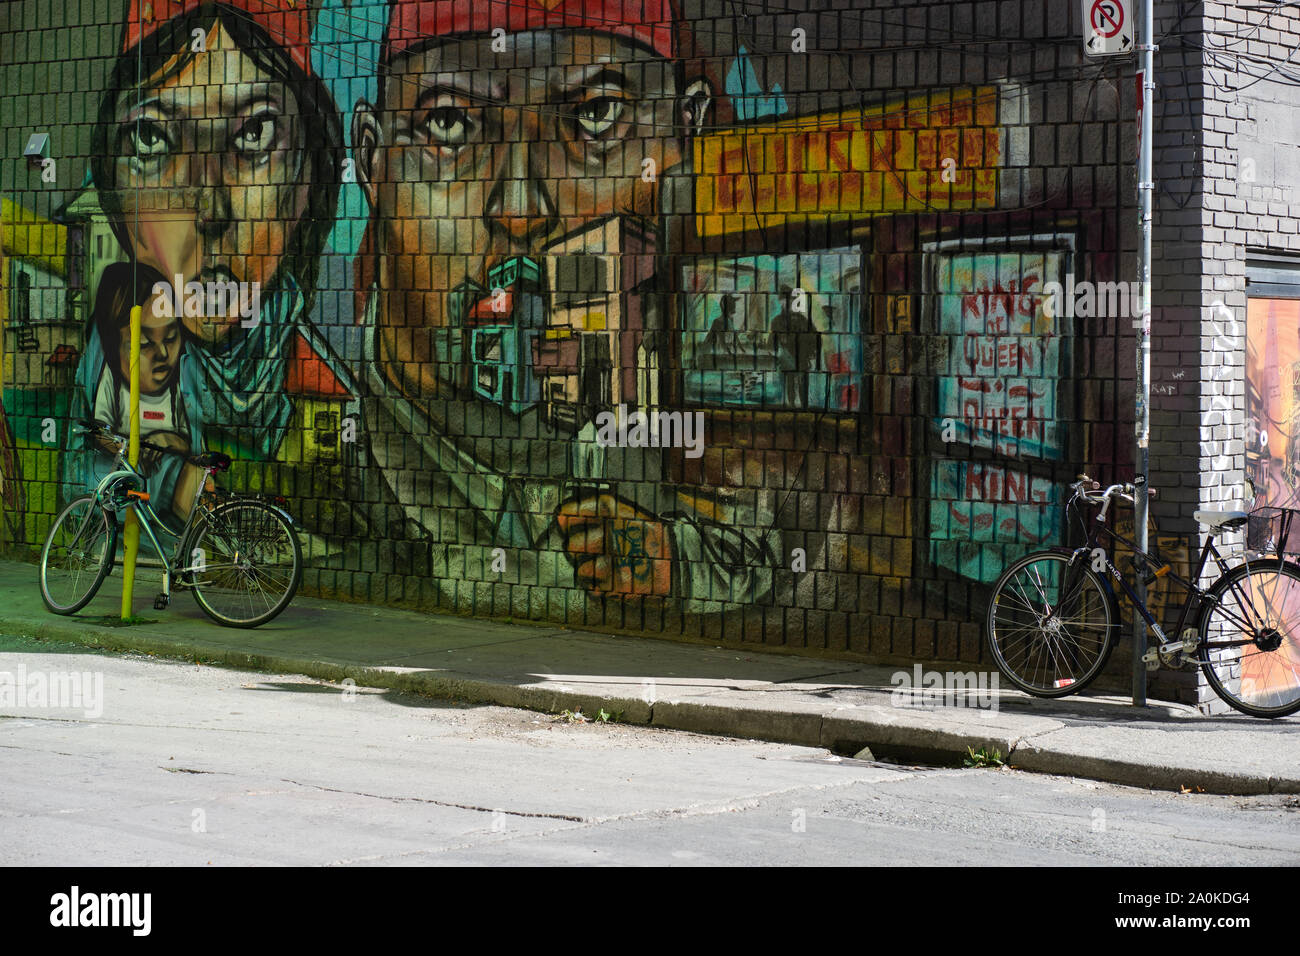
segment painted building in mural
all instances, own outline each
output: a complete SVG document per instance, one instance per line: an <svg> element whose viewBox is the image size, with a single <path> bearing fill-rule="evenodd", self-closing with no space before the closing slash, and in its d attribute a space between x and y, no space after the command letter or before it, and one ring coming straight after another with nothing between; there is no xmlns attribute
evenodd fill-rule
<svg viewBox="0 0 1300 956"><path fill-rule="evenodd" d="M1111 480L1132 475L1133 338L1128 314L1074 315L1049 307L1048 285L1128 279L1135 247L1132 64L1085 58L1075 2L852 2L814 10L713 0L143 0L23 2L0 12L3 53L3 477L6 547L37 546L60 502L104 466L68 429L75 417L121 418L122 328L131 304L150 305L142 427L153 442L232 454L231 486L285 495L305 532L308 589L349 599L842 652L873 660L979 660L982 603L1005 562L1033 547L1066 541L1062 488L1082 467ZM1163 48L1156 162L1172 176L1159 200L1154 483L1173 487L1158 541L1176 560L1186 555L1194 506L1228 500L1247 475L1276 502L1300 489L1300 318L1288 254L1298 248L1282 149L1300 149L1292 120L1259 135L1248 192L1206 187L1234 158L1215 118L1248 126L1251 107L1203 109L1185 76L1210 70L1189 42ZM153 500L185 502L186 465L153 463ZM1270 294L1242 300L1250 248L1274 256L1253 275ZM1198 24L1243 32L1230 5L1206 4ZM30 134L50 134L48 162L22 158ZM1244 102L1296 102L1270 79ZM1162 29L1189 28L1186 10L1160 3ZM1281 11L1267 29L1297 31L1297 14ZM1269 228L1235 222L1259 208Z"/></svg>

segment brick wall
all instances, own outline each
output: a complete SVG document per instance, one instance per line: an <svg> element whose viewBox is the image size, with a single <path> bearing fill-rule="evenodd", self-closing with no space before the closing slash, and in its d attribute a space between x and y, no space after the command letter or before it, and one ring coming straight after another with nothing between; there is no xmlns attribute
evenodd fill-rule
<svg viewBox="0 0 1300 956"><path fill-rule="evenodd" d="M186 411L178 441L232 452L232 487L285 494L306 531L309 590L351 599L621 629L651 636L772 645L871 660L988 662L980 631L990 585L1006 562L1039 544L1067 542L1062 489L1082 465L1103 481L1132 475L1133 339L1128 315L1053 319L1042 309L1046 282L1130 280L1137 256L1132 64L1083 57L1077 5L1051 2L853 3L808 13L727 2L572 4L568 31L529 4L502 29L463 2L341 5L242 1L220 11L155 1L138 51L127 4L22 2L5 5L2 194L24 223L6 227L5 370L11 546L36 545L58 504L96 465L67 435L68 416L94 407L112 373L92 319L109 263L135 256L164 275L260 282L256 319L179 317L185 351L167 383ZM1267 80L1241 90L1198 49L1208 33L1253 26L1265 13L1223 4L1161 4L1157 170L1152 481L1166 493L1156 513L1170 549L1191 546L1193 508L1226 500L1243 479L1245 249L1294 249L1298 234L1284 199L1292 88ZM1294 38L1298 15L1279 9L1241 47L1273 62ZM20 158L28 136L50 133L53 182ZM132 113L136 68L172 113ZM248 100L237 81L277 79L265 100ZM1157 686L1160 694L1195 696L1193 675ZM1236 179L1242 156L1256 159L1251 190ZM638 426L634 413L670 422L668 435ZM1126 686L1124 653L1110 666L1110 686ZM1238 325L1210 327L1220 298ZM180 72L161 68L182 50Z"/></svg>
<svg viewBox="0 0 1300 956"><path fill-rule="evenodd" d="M1296 256L1300 251L1295 211L1290 201L1299 133L1294 117L1297 89L1284 64L1300 41L1300 12L1275 4L1206 3L1193 5L1180 27L1185 39L1164 44L1160 56L1167 64L1163 97L1181 100L1165 124L1164 161L1158 169L1177 170L1162 194L1159 218L1163 274L1156 287L1165 289L1167 314L1160 317L1155 380L1168 382L1166 393L1153 399L1153 411L1170 440L1153 447L1153 474L1178 491L1176 499L1188 531L1196 527L1188 516L1192 502L1211 509L1246 507L1247 437L1259 435L1260 411L1247 405L1247 328L1257 320L1247 316L1247 259L1257 255ZM1288 504L1294 489L1286 479L1261 488L1256 504ZM1212 710L1221 706L1202 681L1198 701ZM1181 384L1199 368L1199 388ZM1276 359L1261 353L1260 366L1276 366ZM1194 458L1200 462L1199 474L1192 474L1186 464ZM1240 535L1227 540L1240 546Z"/></svg>

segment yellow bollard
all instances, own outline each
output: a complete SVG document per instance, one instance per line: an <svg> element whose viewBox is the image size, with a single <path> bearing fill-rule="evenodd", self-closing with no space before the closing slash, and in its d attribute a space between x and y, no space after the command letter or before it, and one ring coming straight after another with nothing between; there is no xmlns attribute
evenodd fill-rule
<svg viewBox="0 0 1300 956"><path fill-rule="evenodd" d="M140 434L139 385L139 366L142 319L142 307L134 306L130 315L130 336L128 461L133 468L138 467ZM139 538L139 528L134 508L126 513L124 533L123 588L121 611L122 620L128 620L132 615L132 599Z"/></svg>

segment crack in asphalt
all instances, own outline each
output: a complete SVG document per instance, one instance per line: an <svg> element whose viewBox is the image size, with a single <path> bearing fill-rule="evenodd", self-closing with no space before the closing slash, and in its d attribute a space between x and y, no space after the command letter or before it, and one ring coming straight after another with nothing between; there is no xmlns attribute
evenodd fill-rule
<svg viewBox="0 0 1300 956"><path fill-rule="evenodd" d="M77 758L82 757L91 756L86 754L76 754L67 752L39 749L7 744L0 744L0 749L22 750L34 753L52 754Z"/></svg>
<svg viewBox="0 0 1300 956"><path fill-rule="evenodd" d="M284 782L297 786L326 792L346 794L396 802L413 802L426 803L446 807L493 814L499 813L510 816L556 819L571 822L587 822L587 818L570 815L542 812L517 811L459 803L419 797L376 794L330 787L298 781L287 778L280 778Z"/></svg>
<svg viewBox="0 0 1300 956"><path fill-rule="evenodd" d="M707 802L688 805L684 807L637 811L600 817L582 817L553 814L500 811L430 800L426 802L488 812L500 812L517 816L547 817L573 823L574 826L545 828L535 831L497 834L489 833L486 839L473 839L438 847L426 847L399 852L338 859L319 864L325 866L342 866L476 848L488 844L505 843L521 839L542 838L558 833L599 827L607 824L669 819L683 819L756 809L762 806L765 800L798 793L827 791L867 784L891 783L911 779L911 775L891 771L896 775L876 780L859 779L818 785L801 785L773 790L722 802ZM418 800L422 798L378 797L393 800ZM312 785L304 785L323 790L331 789ZM354 791L335 790L342 793L358 793ZM372 797L376 795L361 793L357 795Z"/></svg>

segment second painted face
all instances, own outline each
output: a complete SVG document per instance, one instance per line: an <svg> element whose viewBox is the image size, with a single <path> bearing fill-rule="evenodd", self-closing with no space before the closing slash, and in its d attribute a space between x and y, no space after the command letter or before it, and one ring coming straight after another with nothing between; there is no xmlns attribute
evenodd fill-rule
<svg viewBox="0 0 1300 956"><path fill-rule="evenodd" d="M289 241L308 203L298 106L287 86L274 80L239 48L223 27L216 26L205 37L205 49L179 70L120 98L113 146L116 182L124 225L135 256L173 281L178 274L186 281L270 284L282 266ZM236 310L224 315L183 318L191 333L210 342L222 339L240 318Z"/></svg>
<svg viewBox="0 0 1300 956"><path fill-rule="evenodd" d="M439 390L431 331L463 323L466 287L486 290L492 267L516 256L535 258L562 238L616 215L650 221L658 215L658 176L681 160L679 102L672 62L627 41L610 35L576 31L514 33L508 57L491 53L491 37L457 39L396 59L374 118L373 151L360 160L378 231L381 343L390 374L409 395L433 395Z"/></svg>
<svg viewBox="0 0 1300 956"><path fill-rule="evenodd" d="M151 298L142 307L140 357L140 388L142 393L152 395L160 394L168 388L175 377L182 345L182 338L178 320L168 315L158 315L164 310L155 308L155 298ZM119 349L119 365L123 379L130 379L130 339L128 328L123 327Z"/></svg>

